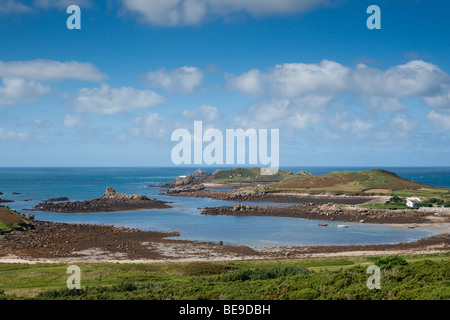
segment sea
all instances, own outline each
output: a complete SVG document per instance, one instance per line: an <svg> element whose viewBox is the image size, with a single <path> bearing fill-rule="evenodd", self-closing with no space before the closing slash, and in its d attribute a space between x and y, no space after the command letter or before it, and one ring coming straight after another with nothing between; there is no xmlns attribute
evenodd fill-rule
<svg viewBox="0 0 450 320"><path fill-rule="evenodd" d="M200 215L201 208L217 206L234 205L236 202L203 198L167 196L159 194L165 190L155 186L172 181L178 177L187 175L199 168L185 167L168 167L101 168L0 168L0 198L15 200L7 206L25 214L37 204L48 199L60 197L67 197L72 201L90 200L103 195L107 187L112 187L118 192L130 194L141 194L153 199L170 201L173 208L104 213L67 214L32 211L36 220L71 223L101 224L146 230L171 232L178 231L181 235L173 239L216 242L234 245L243 245L256 248L264 247L334 245L388 244L414 241L438 234L435 231L420 227L415 229L399 226L345 222L350 228L339 228L340 222L327 222L329 227L318 227L321 221L281 217L252 217L212 216ZM450 167L443 168L429 167L381 167L412 181L437 187L450 188ZM302 170L318 175L343 170L364 170L372 168L358 167L284 167L280 169L296 172ZM280 206L293 204L265 203L249 203L253 205L269 205ZM220 168L205 167L201 168L211 173Z"/></svg>

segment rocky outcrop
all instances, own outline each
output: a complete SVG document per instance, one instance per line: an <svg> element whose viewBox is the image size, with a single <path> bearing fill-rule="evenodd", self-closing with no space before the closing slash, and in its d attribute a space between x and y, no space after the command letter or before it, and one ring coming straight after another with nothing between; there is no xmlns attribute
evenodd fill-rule
<svg viewBox="0 0 450 320"><path fill-rule="evenodd" d="M43 202L58 202L69 201L69 198L65 197L57 197L59 198L55 198L49 199Z"/></svg>
<svg viewBox="0 0 450 320"><path fill-rule="evenodd" d="M201 169L199 169L195 171L190 175L194 178L205 178L211 176L211 174Z"/></svg>
<svg viewBox="0 0 450 320"><path fill-rule="evenodd" d="M203 184L199 184L195 185L185 185L172 188L167 190L168 191L164 194L171 195L183 193L188 193L201 191L205 190L205 188Z"/></svg>
<svg viewBox="0 0 450 320"><path fill-rule="evenodd" d="M97 199L84 201L68 202L57 203L51 202L44 202L36 205L34 209L40 211L63 213L78 213L101 212L128 211L142 209L170 208L166 201L152 200L142 195L130 195L116 192L113 188L107 188L105 194Z"/></svg>
<svg viewBox="0 0 450 320"><path fill-rule="evenodd" d="M272 216L334 221L341 221L367 223L390 223L394 224L415 223L433 223L429 218L429 214L413 210L398 210L368 209L350 206L343 207L330 204L318 205L311 203L293 206L252 206L241 204L235 204L234 206L212 207L203 208L202 214L209 215L255 216Z"/></svg>
<svg viewBox="0 0 450 320"><path fill-rule="evenodd" d="M0 197L0 203L10 203L15 202L13 200L1 199Z"/></svg>

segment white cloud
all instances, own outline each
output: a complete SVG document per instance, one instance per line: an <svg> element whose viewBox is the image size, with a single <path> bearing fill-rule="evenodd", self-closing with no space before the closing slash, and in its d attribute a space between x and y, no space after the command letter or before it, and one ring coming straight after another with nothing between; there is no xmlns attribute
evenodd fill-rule
<svg viewBox="0 0 450 320"><path fill-rule="evenodd" d="M450 114L446 114L435 112L436 111L432 111L428 114L428 118L432 125L438 128L439 129L446 130L450 130Z"/></svg>
<svg viewBox="0 0 450 320"><path fill-rule="evenodd" d="M146 137L165 137L169 134L170 126L171 128L170 121L166 118L157 113L150 113L143 116L135 117L135 125L138 126L130 131L135 135L143 135Z"/></svg>
<svg viewBox="0 0 450 320"><path fill-rule="evenodd" d="M13 0L0 0L0 15L13 14L28 13L33 11L34 10L30 7L25 5L17 1Z"/></svg>
<svg viewBox="0 0 450 320"><path fill-rule="evenodd" d="M278 65L266 72L262 72L256 69L252 69L240 75L234 76L226 75L228 88L238 91L247 96L259 97L266 96L278 98L293 98L308 95L337 95L345 93L352 93L361 98L361 102L366 106L377 111L390 112L405 110L406 106L402 103L401 98L419 98L431 106L446 108L450 108L450 76L435 65L421 60L414 60L402 65L391 67L385 71L360 64L353 68L346 67L336 62L324 60L317 64L294 63Z"/></svg>
<svg viewBox="0 0 450 320"><path fill-rule="evenodd" d="M0 140L24 140L28 139L29 135L27 132L19 132L9 131L3 128L0 128Z"/></svg>
<svg viewBox="0 0 450 320"><path fill-rule="evenodd" d="M308 129L321 123L323 119L321 112L323 108L329 101L331 97L307 96L294 101L287 99L274 100L267 102L254 104L241 116L235 119L236 124L248 128L277 128L287 132L293 129L300 130Z"/></svg>
<svg viewBox="0 0 450 320"><path fill-rule="evenodd" d="M321 93L330 94L344 91L350 89L350 70L338 63L328 60L324 60L318 64L290 63L289 64L277 65L267 73L263 73L258 70L254 69L234 78L228 77L228 84L231 88L241 91L243 94L255 96L267 94L289 98L295 97L307 93Z"/></svg>
<svg viewBox="0 0 450 320"><path fill-rule="evenodd" d="M241 92L245 95L252 96L260 96L264 94L264 86L263 81L261 78L261 73L258 69L253 69L239 76L234 77L234 78L230 76L227 82L229 87L233 90L237 90Z"/></svg>
<svg viewBox="0 0 450 320"><path fill-rule="evenodd" d="M202 120L211 122L222 117L220 111L217 107L210 105L203 105L193 109L187 109L182 111L182 117L189 120Z"/></svg>
<svg viewBox="0 0 450 320"><path fill-rule="evenodd" d="M392 67L385 71L373 68L369 68L364 65L358 65L353 71L353 80L355 85L361 93L380 96L393 97L422 96L427 96L437 91L442 83L449 80L449 76L438 67L430 63L420 60L414 60L405 64Z"/></svg>
<svg viewBox="0 0 450 320"><path fill-rule="evenodd" d="M300 113L298 112L289 117L288 122L293 128L303 130L311 127L318 124L322 121L322 117L318 114L310 113Z"/></svg>
<svg viewBox="0 0 450 320"><path fill-rule="evenodd" d="M168 26L191 25L199 24L216 17L224 17L235 14L244 13L258 17L272 15L290 15L311 10L320 5L329 5L332 0L248 0L166 0L122 0L123 7L127 10L139 14L144 22L154 25Z"/></svg>
<svg viewBox="0 0 450 320"><path fill-rule="evenodd" d="M66 8L71 5L77 5L81 7L81 8L86 7L91 7L93 4L91 0L33 0L33 4L35 7L47 9L52 8Z"/></svg>
<svg viewBox="0 0 450 320"><path fill-rule="evenodd" d="M353 120L341 123L340 126L340 130L360 135L366 133L371 130L374 126L373 124L365 121L363 121L357 118Z"/></svg>
<svg viewBox="0 0 450 320"><path fill-rule="evenodd" d="M398 98L385 97L365 95L362 95L361 98L364 104L371 109L383 112L393 112L405 110L408 109L401 102Z"/></svg>
<svg viewBox="0 0 450 320"><path fill-rule="evenodd" d="M77 80L95 82L100 82L106 78L95 66L90 63L83 63L74 61L70 62L62 62L51 60L33 60L29 61L18 61L6 62L0 61L0 77L11 77L28 79L33 80L50 81Z"/></svg>
<svg viewBox="0 0 450 320"><path fill-rule="evenodd" d="M169 92L182 93L190 93L197 89L202 83L204 77L202 72L196 67L185 66L180 68L169 71L167 71L164 67L156 71L147 73L145 79L148 84L153 87L160 87L164 89Z"/></svg>
<svg viewBox="0 0 450 320"><path fill-rule="evenodd" d="M437 94L433 96L426 97L424 98L425 102L429 104L431 106L444 109L450 109L450 83L446 83L441 85L441 91Z"/></svg>
<svg viewBox="0 0 450 320"><path fill-rule="evenodd" d="M391 126L394 130L407 131L411 131L417 128L419 124L417 120L411 119L404 115L400 114L390 120L389 122Z"/></svg>
<svg viewBox="0 0 450 320"><path fill-rule="evenodd" d="M18 78L3 78L2 81L3 84L0 88L0 106L14 106L40 100L44 95L49 94L51 90L49 86L47 86L35 81L22 79Z"/></svg>
<svg viewBox="0 0 450 320"><path fill-rule="evenodd" d="M75 128L83 124L83 122L82 118L78 115L72 115L66 114L63 123L66 128Z"/></svg>
<svg viewBox="0 0 450 320"><path fill-rule="evenodd" d="M70 104L77 112L86 112L109 115L124 112L129 112L140 109L144 109L165 103L165 99L151 90L138 90L130 87L112 88L104 83L100 88L95 88L91 89L85 88L79 90L76 98L73 99Z"/></svg>

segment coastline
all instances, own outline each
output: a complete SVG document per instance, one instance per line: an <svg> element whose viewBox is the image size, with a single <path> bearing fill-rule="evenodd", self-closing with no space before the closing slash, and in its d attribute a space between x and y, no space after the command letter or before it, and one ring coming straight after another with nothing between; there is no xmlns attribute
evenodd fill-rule
<svg viewBox="0 0 450 320"><path fill-rule="evenodd" d="M346 257L430 253L446 252L450 251L450 235L448 231L449 223L440 230L439 234L416 241L391 244L361 245L346 245L271 247L252 248L244 246L223 245L215 243L173 239L167 239L178 234L129 229L103 225L71 224L39 221L35 221L35 228L25 231L15 231L0 236L0 263L45 263L106 262L130 263L170 262L261 260L271 260L294 259L330 257Z"/></svg>
<svg viewBox="0 0 450 320"><path fill-rule="evenodd" d="M243 216L267 216L282 217L299 218L311 220L353 222L383 224L396 224L394 225L404 224L443 223L450 222L450 214L445 214L438 216L433 216L431 212L424 212L412 209L406 210L368 209L356 206L341 206L333 204L317 205L313 203L308 203L303 205L287 206L256 206L237 204L233 206L211 207L207 207L203 208L201 213L205 215L220 215Z"/></svg>

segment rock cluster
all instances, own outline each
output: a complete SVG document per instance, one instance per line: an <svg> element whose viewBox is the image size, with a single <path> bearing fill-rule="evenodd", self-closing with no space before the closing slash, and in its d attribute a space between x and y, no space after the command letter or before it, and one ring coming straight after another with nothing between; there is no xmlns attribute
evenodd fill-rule
<svg viewBox="0 0 450 320"><path fill-rule="evenodd" d="M194 192L206 190L203 184L199 184L197 185L187 185L175 187L167 190L166 194L169 195L184 193L189 192Z"/></svg>
<svg viewBox="0 0 450 320"><path fill-rule="evenodd" d="M170 207L167 202L156 200L152 200L142 195L130 195L116 192L113 188L107 188L105 194L99 198L92 200L56 203L52 202L44 202L35 206L35 210L44 211L63 213L77 213L100 212L125 211L143 209L166 208Z"/></svg>
<svg viewBox="0 0 450 320"><path fill-rule="evenodd" d="M273 216L290 217L334 221L350 221L364 223L420 223L429 222L427 214L414 210L396 210L370 209L366 209L358 207L342 207L334 205L318 205L311 203L307 203L302 205L288 206L276 207L278 206L250 206L241 204L237 204L233 206L229 206L205 208L202 210L202 214L211 215L232 215L237 216L241 215L262 216Z"/></svg>
<svg viewBox="0 0 450 320"><path fill-rule="evenodd" d="M211 176L211 174L201 169L199 169L195 171L191 174L192 177L197 178L203 178Z"/></svg>

